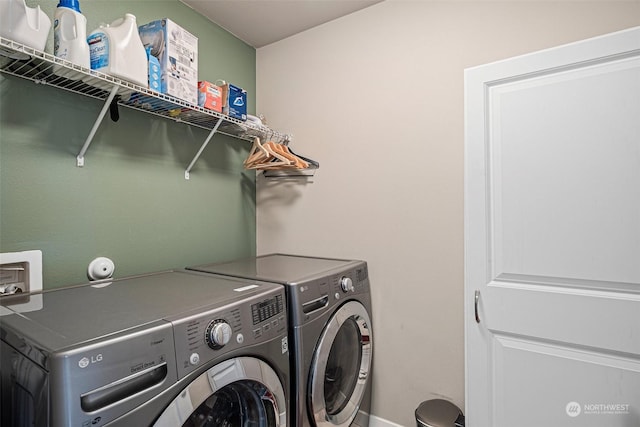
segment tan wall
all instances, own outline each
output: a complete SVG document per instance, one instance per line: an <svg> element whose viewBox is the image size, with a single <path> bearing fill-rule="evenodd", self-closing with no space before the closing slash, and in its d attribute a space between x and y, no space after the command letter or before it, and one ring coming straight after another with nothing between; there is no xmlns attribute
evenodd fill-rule
<svg viewBox="0 0 640 427"><path fill-rule="evenodd" d="M373 414L406 426L415 425L413 412L421 401L442 396L464 406L463 303L463 160L464 120L463 69L470 67L638 25L640 25L640 1L489 2L388 0L377 5L258 50L257 55L257 111L267 116L270 125L294 134L293 149L318 160L322 166L311 183L257 180L257 253L267 253L275 251L365 259L369 262L374 304L373 323L375 341Z"/></svg>

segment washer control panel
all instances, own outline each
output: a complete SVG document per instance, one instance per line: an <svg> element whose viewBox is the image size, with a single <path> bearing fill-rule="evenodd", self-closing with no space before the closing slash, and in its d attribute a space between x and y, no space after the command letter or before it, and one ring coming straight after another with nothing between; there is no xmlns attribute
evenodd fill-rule
<svg viewBox="0 0 640 427"><path fill-rule="evenodd" d="M275 297L267 299L258 303L252 304L251 307L253 324L255 325L265 321L279 315L283 312L284 308L283 298L282 295L276 295Z"/></svg>
<svg viewBox="0 0 640 427"><path fill-rule="evenodd" d="M284 289L279 285L266 292L262 292L253 297L249 296L222 307L203 310L190 316L173 320L178 377L181 378L212 360L239 348L287 336L287 330L286 309L284 303Z"/></svg>

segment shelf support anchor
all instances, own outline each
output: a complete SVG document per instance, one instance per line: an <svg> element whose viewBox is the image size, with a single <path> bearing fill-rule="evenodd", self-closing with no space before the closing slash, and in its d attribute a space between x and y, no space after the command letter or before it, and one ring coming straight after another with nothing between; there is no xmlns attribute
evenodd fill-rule
<svg viewBox="0 0 640 427"><path fill-rule="evenodd" d="M224 119L220 118L211 130L209 134L204 142L187 168L184 175L186 180L190 180L190 172L193 167L208 144L218 129L223 120Z"/></svg>
<svg viewBox="0 0 640 427"><path fill-rule="evenodd" d="M111 105L112 102L116 95L118 90L118 86L114 85L107 99L86 140L81 150L76 159L77 161L76 163L78 167L84 167L84 156L90 145L94 137L97 130L104 118Z"/></svg>

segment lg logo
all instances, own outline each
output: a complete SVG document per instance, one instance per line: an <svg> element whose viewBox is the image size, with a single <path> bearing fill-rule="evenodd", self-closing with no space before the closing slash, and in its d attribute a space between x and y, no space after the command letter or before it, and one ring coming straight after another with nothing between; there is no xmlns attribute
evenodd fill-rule
<svg viewBox="0 0 640 427"><path fill-rule="evenodd" d="M566 412L568 416L573 417L577 417L581 412L581 407L579 403L575 402L569 402L566 406Z"/></svg>
<svg viewBox="0 0 640 427"><path fill-rule="evenodd" d="M98 354L94 356L91 356L90 358L86 357L83 357L83 358L79 360L78 365L80 368L85 368L92 364L102 362L103 358L102 354Z"/></svg>

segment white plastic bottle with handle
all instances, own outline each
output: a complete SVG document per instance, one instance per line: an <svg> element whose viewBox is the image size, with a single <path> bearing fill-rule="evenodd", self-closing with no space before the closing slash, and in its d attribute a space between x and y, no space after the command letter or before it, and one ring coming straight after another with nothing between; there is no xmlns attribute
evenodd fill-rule
<svg viewBox="0 0 640 427"><path fill-rule="evenodd" d="M59 3L54 14L54 55L59 58L73 63L86 69L90 69L90 55L86 32L87 19L80 11L78 0L59 0ZM71 72L64 72L62 68L58 67L55 72L59 75L63 75L69 77L73 76Z"/></svg>
<svg viewBox="0 0 640 427"><path fill-rule="evenodd" d="M91 69L123 79L144 87L148 87L148 67L147 54L139 35L135 16L126 12L124 17L116 20L109 25L103 24L89 35L88 40L90 51L90 59Z"/></svg>

